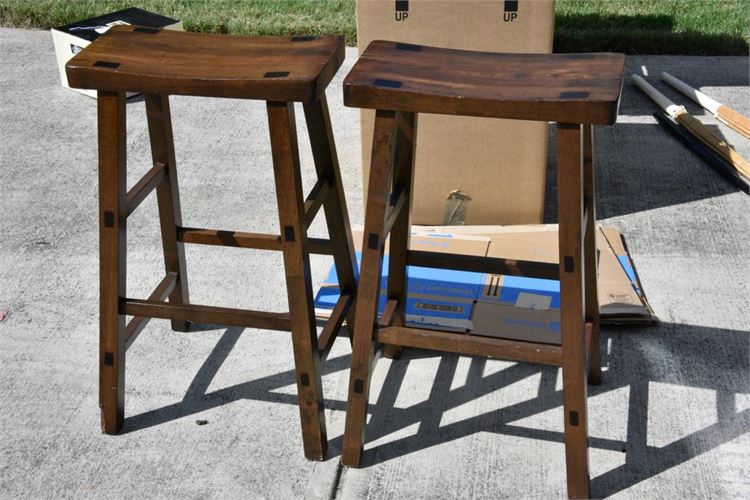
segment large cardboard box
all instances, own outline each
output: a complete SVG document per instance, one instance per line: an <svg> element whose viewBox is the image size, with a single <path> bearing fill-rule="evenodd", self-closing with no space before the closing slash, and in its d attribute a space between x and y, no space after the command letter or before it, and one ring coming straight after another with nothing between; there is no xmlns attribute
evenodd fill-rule
<svg viewBox="0 0 750 500"><path fill-rule="evenodd" d="M542 222L544 202L548 123L465 117L419 114L412 224L517 224ZM358 45L360 53L375 39L470 50L524 53L547 53L552 51L554 24L554 0L400 0L357 0ZM361 118L363 183L366 197L375 111L363 109Z"/></svg>
<svg viewBox="0 0 750 500"><path fill-rule="evenodd" d="M151 28L183 30L182 21L134 7L129 8L55 28L51 29L62 86L70 89L67 78L65 67L66 63L76 54L82 50L113 26L119 24L136 25ZM98 93L94 90L82 89L71 89L86 95L96 98ZM127 93L128 98L135 93Z"/></svg>

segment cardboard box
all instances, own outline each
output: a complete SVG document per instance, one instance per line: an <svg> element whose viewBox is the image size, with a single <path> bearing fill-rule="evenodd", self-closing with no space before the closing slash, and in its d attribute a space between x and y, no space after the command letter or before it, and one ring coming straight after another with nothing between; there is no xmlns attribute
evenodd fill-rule
<svg viewBox="0 0 750 500"><path fill-rule="evenodd" d="M416 224L520 224L541 222L543 216L548 130L548 123L467 117L419 114L412 222ZM549 53L552 49L554 25L554 0L462 0L458 1L428 0L389 1L379 0L357 0L358 45L360 53L374 40L378 39L460 49L499 52L532 53ZM363 182L366 197L374 120L374 110L363 110L361 119Z"/></svg>
<svg viewBox="0 0 750 500"><path fill-rule="evenodd" d="M104 33L112 26L119 24L137 25L146 27L179 30L183 29L181 21L157 14L149 12L139 8L133 7L52 29L51 30L62 85L70 90L64 65L76 54L95 40ZM70 89L95 98L97 94L96 90L78 89ZM127 97L137 94L128 92Z"/></svg>
<svg viewBox="0 0 750 500"><path fill-rule="evenodd" d="M473 334L560 344L560 292L559 281L511 276L487 275L483 292L479 297L472 316ZM599 228L597 235L597 245L599 252L598 291L601 319L602 323L651 323L654 319L653 314L635 279L634 267L622 244L619 232L613 228ZM522 226L496 233L484 230L483 235L491 238L487 256L552 263L559 262L559 250L556 225L543 226ZM615 240L619 245L611 245L609 239Z"/></svg>
<svg viewBox="0 0 750 500"><path fill-rule="evenodd" d="M406 321L410 326L431 327L454 331L466 331L472 329L471 317L473 306L484 285L485 274L456 270L443 270L413 266L409 266L408 275L408 290L406 308ZM412 233L410 248L414 250L482 256L486 255L490 239L479 236L455 236L448 234L424 234ZM339 290L334 266L318 292L315 301L316 310L318 315L326 316L334 306L339 297ZM383 312L387 298L388 256L386 253L382 269L379 302L379 314ZM361 261L360 245L362 240L362 232L353 231L353 239L357 246L356 257L359 265Z"/></svg>
<svg viewBox="0 0 750 500"><path fill-rule="evenodd" d="M560 281L409 266L406 320L408 326L465 332L480 335L555 344L560 344ZM411 249L558 263L557 225L526 225L507 227L494 226L476 227L416 227L412 228ZM596 238L599 251L599 298L602 323L620 323L651 324L657 320L647 301L631 259L618 231L612 228L600 228ZM339 297L335 270L333 269L316 296L316 312L322 317L327 316ZM386 300L388 262L386 253L382 276L379 312L383 310ZM361 245L362 235L354 231L354 245Z"/></svg>

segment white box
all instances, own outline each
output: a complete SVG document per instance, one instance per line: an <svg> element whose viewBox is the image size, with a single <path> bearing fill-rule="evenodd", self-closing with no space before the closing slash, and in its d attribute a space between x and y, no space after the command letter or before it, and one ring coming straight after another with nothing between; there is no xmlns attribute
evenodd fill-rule
<svg viewBox="0 0 750 500"><path fill-rule="evenodd" d="M181 21L134 7L126 9L52 29L51 30L62 85L67 88L71 88L68 83L65 68L66 63L77 53L90 44L114 25L121 24L135 25L153 28L183 30L183 26ZM71 89L94 98L98 95L95 90L77 89ZM128 92L127 97L137 94Z"/></svg>

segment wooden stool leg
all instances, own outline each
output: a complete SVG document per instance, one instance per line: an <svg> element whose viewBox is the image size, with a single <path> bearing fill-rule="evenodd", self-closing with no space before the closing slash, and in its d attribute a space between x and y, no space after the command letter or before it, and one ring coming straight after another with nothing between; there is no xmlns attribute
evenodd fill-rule
<svg viewBox="0 0 750 500"><path fill-rule="evenodd" d="M394 326L403 326L405 318L407 291L407 251L409 246L410 226L410 212L413 190L413 172L417 127L417 115L413 113L398 113L397 132L393 187L394 195L398 195L399 191L403 192L406 196L403 208L393 225L390 236L388 286L388 300L397 300L401 304L394 321ZM393 359L399 358L403 348L397 345L387 344L384 349L384 356Z"/></svg>
<svg viewBox="0 0 750 500"><path fill-rule="evenodd" d="M588 355L589 357L588 380L590 384L600 385L602 376L601 361L600 326L597 277L598 259L596 241L597 234L595 200L595 184L593 164L593 127L589 125L583 125L583 185L584 199L589 212L585 230L584 247L585 303L586 322L592 324Z"/></svg>
<svg viewBox="0 0 750 500"><path fill-rule="evenodd" d="M304 104L304 108L311 145L317 173L319 179L326 178L332 183L332 192L323 205L341 294L355 297L358 278L358 272L348 213L335 145L325 93L322 93L319 100L310 104ZM353 328L355 307L350 307L347 316L347 328Z"/></svg>
<svg viewBox="0 0 750 500"><path fill-rule="evenodd" d="M289 304L292 336L304 451L307 458L313 460L323 460L327 450L327 442L316 326L313 303L312 284L306 232L304 226L304 207L293 103L268 101L267 105L282 242L282 247Z"/></svg>
<svg viewBox="0 0 750 500"><path fill-rule="evenodd" d="M376 114L367 202L365 213L365 224L362 251L362 262L357 297L353 338L352 358L342 457L342 464L355 467L359 466L364 445L364 430L366 419L373 350L373 336L379 300L381 271L384 246L384 223L390 188L390 181L393 168L396 137L396 112L378 110Z"/></svg>
<svg viewBox="0 0 750 500"><path fill-rule="evenodd" d="M583 205L582 126L557 123L557 160L561 305L561 326L563 365L563 394L565 422L565 441L568 495L572 498L589 498L589 482L587 420L584 303L584 258L582 245L583 233Z"/></svg>
<svg viewBox="0 0 750 500"><path fill-rule="evenodd" d="M157 187L157 195L165 268L166 273L176 273L177 279L175 286L169 297L169 302L177 305L189 303L188 284L185 259L184 244L177 241L177 227L182 225L171 118L168 96L157 94L145 94L145 100L153 162L165 164L165 178ZM172 330L184 332L188 330L189 321L171 320Z"/></svg>
<svg viewBox="0 0 750 500"><path fill-rule="evenodd" d="M100 267L100 343L99 402L101 413L102 431L109 434L118 433L123 426L124 406L125 342L124 336L125 316L119 312L119 301L126 296L126 133L125 94L121 92L98 92L99 187Z"/></svg>

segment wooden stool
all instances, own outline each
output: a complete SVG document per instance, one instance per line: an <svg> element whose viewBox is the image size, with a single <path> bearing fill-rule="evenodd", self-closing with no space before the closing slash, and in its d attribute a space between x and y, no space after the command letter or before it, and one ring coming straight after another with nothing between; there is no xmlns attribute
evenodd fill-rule
<svg viewBox="0 0 750 500"><path fill-rule="evenodd" d="M357 273L347 211L324 90L344 60L344 46L342 37L243 37L197 34L128 26L116 26L66 64L70 86L98 90L98 111L100 230L100 402L103 432L116 434L123 425L125 353L150 318L171 319L173 330L186 331L190 321L292 332L295 365L305 456L319 461L325 457L327 442L319 364L326 359L345 317L352 324ZM168 94L266 100L270 132L281 236L184 227L181 218ZM183 243L191 243L283 251L290 313L273 313L189 304ZM126 219L153 189L157 191L166 276L147 300L126 298ZM131 189L126 191L125 91L144 92L154 167ZM318 339L314 314L309 253L333 255L342 289L342 296ZM318 179L309 197L303 199L293 101L303 102ZM325 212L330 240L308 238L307 230L322 205ZM125 315L134 316L127 325Z"/></svg>
<svg viewBox="0 0 750 500"><path fill-rule="evenodd" d="M343 83L346 106L377 109L366 207L362 262L354 328L353 353L342 462L353 467L360 464L371 371L379 349L373 354L373 342L561 366L563 371L566 459L570 497L589 497L586 397L586 375L590 383L599 383L601 377L597 289L592 139L592 124L613 124L616 120L624 68L623 54L522 55L485 53L442 49L376 40L367 48ZM557 155L560 265L555 265L495 258L482 258L409 250L409 211L411 203L414 154L418 112L557 122ZM406 265L442 268L561 280L561 346L404 327L404 316L407 282ZM381 266L386 238L390 234L387 302L382 316L376 325Z"/></svg>

